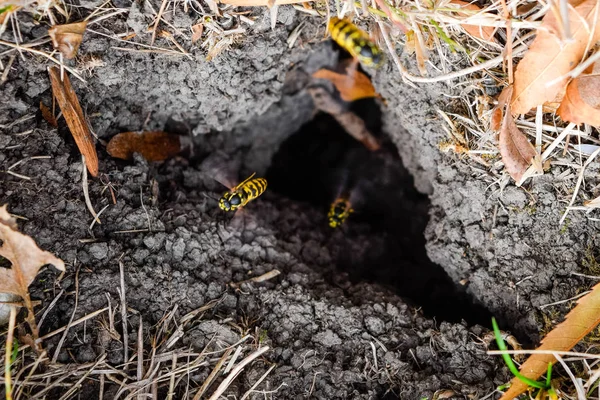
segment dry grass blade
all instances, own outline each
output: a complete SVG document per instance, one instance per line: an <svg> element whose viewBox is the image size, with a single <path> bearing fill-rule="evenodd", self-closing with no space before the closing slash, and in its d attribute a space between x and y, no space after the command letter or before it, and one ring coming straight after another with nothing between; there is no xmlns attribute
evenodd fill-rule
<svg viewBox="0 0 600 400"><path fill-rule="evenodd" d="M23 298L28 313L26 318L34 336L34 340L38 338L38 331L32 302L29 295L28 288L35 278L42 266L51 264L61 271L65 271L64 262L50 253L40 249L32 238L17 231L16 220L8 213L6 204L0 208L0 256L8 260L11 264L11 268L0 268L0 292L14 294Z"/></svg>
<svg viewBox="0 0 600 400"><path fill-rule="evenodd" d="M563 120L577 124L586 123L595 126L600 126L600 62L597 62L584 74L572 80L567 87L565 96L560 106L556 112Z"/></svg>
<svg viewBox="0 0 600 400"><path fill-rule="evenodd" d="M488 26L481 26L464 23L460 25L468 32L468 33L474 37L482 40L488 42L495 42L494 38L495 28ZM463 9L473 11L480 11L481 9L475 4L469 3L465 1L459 0L451 0L450 3L452 5L458 5L460 9ZM463 12L457 12L458 15L467 17L470 15Z"/></svg>
<svg viewBox="0 0 600 400"><path fill-rule="evenodd" d="M52 43L55 49L61 53L66 59L73 59L77 54L80 45L87 25L87 21L80 21L82 22L60 25L56 25L49 28L48 33L52 40Z"/></svg>
<svg viewBox="0 0 600 400"><path fill-rule="evenodd" d="M557 351L555 352L567 351L574 347L580 340L597 326L600 321L600 283L592 288L592 292L583 297L577 302L577 306L567 314L565 321L558 325L542 340L541 345L535 350ZM538 378L547 371L549 363L553 364L557 361L555 355L551 354L534 354L530 356L520 368L520 372L527 377L534 380ZM527 390L528 385L524 383L515 377L512 381L510 387L501 398L501 400L511 400L523 393Z"/></svg>
<svg viewBox="0 0 600 400"><path fill-rule="evenodd" d="M600 38L600 28L595 20L597 4L597 0L574 0L569 8L569 21L572 28L572 40L563 43L560 32L561 23L557 19L554 13L550 12L544 17L542 26L538 30L538 34L530 48L518 65L515 75L514 88L511 104L513 113L520 114L528 112L531 108L549 101L555 101L567 83L567 74L580 62L589 43L595 44ZM594 31L590 33L590 27L593 27Z"/></svg>
<svg viewBox="0 0 600 400"><path fill-rule="evenodd" d="M12 400L12 393L13 395L12 386L12 366L11 360L13 352L13 341L16 318L17 310L16 312L16 307L11 305L10 310L9 324L6 342L5 351L5 367L4 371L5 381L5 390L6 400Z"/></svg>
<svg viewBox="0 0 600 400"><path fill-rule="evenodd" d="M220 0L219 3L232 5L237 6L269 6L269 0ZM315 1L313 0L277 0L271 5L295 4Z"/></svg>
<svg viewBox="0 0 600 400"><path fill-rule="evenodd" d="M60 68L53 66L48 69L52 86L53 94L57 101L69 128L81 153L85 156L86 165L91 175L95 177L98 175L98 159L92 136L77 97L70 83L68 75L64 74L64 81L61 81L60 74Z"/></svg>

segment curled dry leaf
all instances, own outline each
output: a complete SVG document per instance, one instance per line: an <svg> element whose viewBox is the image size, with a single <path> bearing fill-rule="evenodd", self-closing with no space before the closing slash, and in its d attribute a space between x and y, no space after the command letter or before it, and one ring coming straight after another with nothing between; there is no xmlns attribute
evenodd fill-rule
<svg viewBox="0 0 600 400"><path fill-rule="evenodd" d="M505 110L504 116L499 136L499 147L501 156L507 171L516 182L520 181L522 177L534 160L537 154L534 147L525 136L518 128L510 112L510 106L507 102Z"/></svg>
<svg viewBox="0 0 600 400"><path fill-rule="evenodd" d="M496 42L494 38L495 28L488 26L481 26L464 23L460 25L468 32L468 33L474 37L482 40L488 42ZM451 0L449 4L458 5L462 9L473 11L481 11L480 7L475 4L469 3L465 1L459 0ZM467 17L473 14L469 13L457 12L457 15Z"/></svg>
<svg viewBox="0 0 600 400"><path fill-rule="evenodd" d="M572 80L567 87L565 96L557 112L560 117L566 121L578 124L585 123L595 126L600 126L600 62L597 62L580 76Z"/></svg>
<svg viewBox="0 0 600 400"><path fill-rule="evenodd" d="M316 108L333 116L340 125L352 136L363 144L368 149L372 151L376 151L380 149L380 145L376 138L370 133L362 119L355 114L346 110L346 108L341 102L337 101L333 97L324 87L312 87L308 89Z"/></svg>
<svg viewBox="0 0 600 400"><path fill-rule="evenodd" d="M49 36L51 37L54 48L62 54L66 59L73 59L77 54L80 45L87 25L87 21L80 21L82 22L60 25L56 25L50 28L48 31Z"/></svg>
<svg viewBox="0 0 600 400"><path fill-rule="evenodd" d="M42 113L42 116L52 127L57 128L58 124L56 119L50 109L44 104L40 100L40 109Z"/></svg>
<svg viewBox="0 0 600 400"><path fill-rule="evenodd" d="M126 132L115 135L110 141L107 146L107 152L113 157L127 160L132 159L134 153L140 153L147 161L162 161L174 156L181 151L180 136L160 131L147 131L142 133L132 132Z"/></svg>
<svg viewBox="0 0 600 400"><path fill-rule="evenodd" d="M349 59L349 62L341 63L338 71L334 71L326 69L321 69L312 74L313 78L330 80L340 93L341 98L345 101L349 102L364 98L368 98L377 97L378 95L369 78L363 73L358 71L356 63Z"/></svg>
<svg viewBox="0 0 600 400"><path fill-rule="evenodd" d="M493 108L491 117L490 122L490 129L496 132L500 130L503 119L503 112L505 108L507 102L512 95L513 88L512 85L505 88L501 93L498 99L498 104Z"/></svg>
<svg viewBox="0 0 600 400"><path fill-rule="evenodd" d="M590 293L583 297L577 302L577 306L567 314L564 321L558 325L549 333L545 336L537 350L562 351L568 351L574 347L581 339L595 328L600 322L600 284L596 284ZM520 372L525 376L534 380L538 379L542 374L546 373L549 363L553 364L558 360L551 354L533 354L521 365ZM527 390L528 386L516 377L511 382L511 386L503 395L500 400L512 400Z"/></svg>
<svg viewBox="0 0 600 400"><path fill-rule="evenodd" d="M60 78L60 68L53 66L48 69L52 86L52 91L64 116L70 131L73 136L80 151L85 157L87 169L94 178L98 175L98 159L92 136L77 97L70 83L67 73L64 74L64 82Z"/></svg>
<svg viewBox="0 0 600 400"><path fill-rule="evenodd" d="M597 17L597 0L571 0L568 12L572 39L568 41L562 39L562 23L557 20L555 13L549 11L544 18L542 24L537 31L537 36L522 60L518 64L515 74L514 90L511 102L512 112L516 114L526 113L532 108L549 101L554 101L567 84L567 78L556 80L573 69L581 60L588 45L593 46L600 38L600 21L593 20ZM547 84L556 81L551 86Z"/></svg>
<svg viewBox="0 0 600 400"><path fill-rule="evenodd" d="M0 206L0 256L8 260L11 264L11 268L0 268L0 292L21 296L28 311L27 320L36 339L38 334L32 302L29 295L28 288L35 278L42 266L51 264L60 271L65 271L64 262L49 252L41 250L31 237L18 232L16 221L7 211L7 206Z"/></svg>

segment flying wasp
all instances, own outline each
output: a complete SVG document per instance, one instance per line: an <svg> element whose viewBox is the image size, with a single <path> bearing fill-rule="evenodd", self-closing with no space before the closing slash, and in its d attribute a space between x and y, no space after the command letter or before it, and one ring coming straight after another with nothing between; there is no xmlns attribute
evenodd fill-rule
<svg viewBox="0 0 600 400"><path fill-rule="evenodd" d="M383 62L383 55L380 49L371 38L368 33L359 28L347 19L341 19L336 17L332 17L329 22L328 29L334 41L365 65L371 67L379 67Z"/></svg>
<svg viewBox="0 0 600 400"><path fill-rule="evenodd" d="M338 197L331 205L328 214L329 227L336 228L342 225L349 216L354 211L350 202L348 198L342 197Z"/></svg>
<svg viewBox="0 0 600 400"><path fill-rule="evenodd" d="M243 207L252 200L260 196L267 189L267 181L263 178L254 178L255 172L242 182L223 194L219 201L219 207L225 211L235 211Z"/></svg>

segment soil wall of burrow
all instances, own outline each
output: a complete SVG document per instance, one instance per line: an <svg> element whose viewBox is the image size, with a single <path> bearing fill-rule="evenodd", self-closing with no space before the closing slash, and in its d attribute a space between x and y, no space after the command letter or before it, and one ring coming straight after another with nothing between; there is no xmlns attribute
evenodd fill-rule
<svg viewBox="0 0 600 400"><path fill-rule="evenodd" d="M79 53L94 55L103 61L84 84L71 79L100 142L123 130L164 129L193 136L193 152L157 165L137 157L131 162L110 159L101 143L97 146L103 178L89 180L90 197L103 222L90 228L92 219L83 200L80 156L64 123L54 130L40 117L39 102L52 103L46 69L40 63L16 61L0 94L0 162L4 171L17 162L16 175L3 173L0 198L14 215L22 216L19 227L42 247L67 261L67 274L58 282L52 269L46 269L32 287L32 294L46 309L61 289L65 292L43 321L42 334L67 325L68 321L119 302L119 262L124 265L127 306L140 313L147 331L173 309L176 318L215 299L219 304L184 333L182 344L199 351L216 336L223 343L235 343L247 332L260 332L261 340L273 348L262 361L248 366L229 391L239 397L274 363L278 365L268 377L269 388L279 388L279 398L292 398L309 393L316 398L420 398L444 388L466 395L485 395L507 379L499 358L487 356L480 323L487 314L451 282L460 275L455 264L442 256L453 250L451 239L432 241L432 227L456 224L437 197L444 186L432 171L450 162L434 155L432 138L439 134L427 111L435 105L436 98L402 85L389 64L375 78L389 104L382 116L416 182L401 164L396 148L386 143L387 152L375 157L333 126L326 116L317 116L303 83L315 69L333 64L336 57L328 43L311 43L321 25L282 7L275 31L268 30L268 15L257 22L252 39L206 63L200 52L187 57L118 52L110 39L97 35L85 39ZM234 229L215 201L224 189L201 165L218 150L238 166L239 179L254 171L272 178L274 188L252 203L246 221L252 229ZM84 363L105 354L115 366L123 362L122 342L103 334L101 325L91 330L81 325L70 329L58 361ZM326 205L339 174L346 176L351 165L360 197L369 199L348 228L332 232L326 223ZM425 256L422 233L427 223L428 198L414 189L414 185L434 198L428 254L449 272L445 275ZM305 47L289 49L285 41L292 29L305 19ZM140 11L135 4L129 14L110 23L136 30ZM276 269L282 274L265 282L244 284L237 291L230 285ZM318 178L325 161L340 160L334 175ZM495 306L507 296L492 301L471 285L472 296ZM136 337L140 317L131 317L128 326L129 337ZM200 385L210 372L210 367L191 376L192 383ZM36 26L22 27L24 37L35 40ZM473 270L486 271L480 260L464 260ZM414 126L429 126L430 138L416 134ZM50 355L58 344L59 336L45 342ZM400 121L407 129L399 134L393 122ZM411 105L404 114L398 107L405 102ZM75 308L76 278L79 290ZM427 277L414 271L428 270ZM188 24L174 18L172 24ZM412 151L425 154L407 157ZM117 314L115 327L122 326Z"/></svg>
<svg viewBox="0 0 600 400"><path fill-rule="evenodd" d="M446 125L436 110L466 116L464 99L467 93L485 96L485 89L472 84L473 80L455 79L449 82L404 84L392 64L388 63L385 70L374 77L375 86L388 102L383 114L385 127L396 144L407 168L414 175L417 188L431 199L430 220L426 230L427 252L431 260L444 268L453 281L465 284L468 292L502 322L502 327L511 331L524 343L532 345L539 343L540 331L547 331L556 316L567 313L572 302L562 302L589 288L593 282L572 273L597 274L594 270L597 244L597 223L587 219L583 212L571 212L562 227L559 221L572 196L577 176L569 173L567 166L553 165L551 171L518 188L503 170L499 157L484 166L467 157L440 151L440 144L452 140L444 129ZM598 165L591 165L585 176L593 188L597 181ZM415 64L410 56L403 56L402 60L407 67ZM460 59L444 65L461 65ZM430 72L433 77L441 73L431 68ZM413 67L412 75L420 75Z"/></svg>

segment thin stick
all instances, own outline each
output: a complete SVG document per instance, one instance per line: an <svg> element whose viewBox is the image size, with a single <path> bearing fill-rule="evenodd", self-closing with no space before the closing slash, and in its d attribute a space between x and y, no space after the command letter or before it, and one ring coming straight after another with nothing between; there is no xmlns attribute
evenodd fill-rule
<svg viewBox="0 0 600 400"><path fill-rule="evenodd" d="M65 340L69 330L72 325L74 318L76 312L78 307L79 285L79 278L78 280L79 272L79 267L76 271L75 282L75 302L73 311L69 321L59 342L56 348L52 361L54 364L57 361L60 351ZM85 170L85 165L84 168Z"/></svg>
<svg viewBox="0 0 600 400"><path fill-rule="evenodd" d="M160 21L165 8L167 4L167 0L163 0L161 4L161 6L157 15L153 30L151 41L151 45L153 45L155 40L158 25Z"/></svg>
<svg viewBox="0 0 600 400"><path fill-rule="evenodd" d="M46 317L49 312L56 304L59 299L65 291L66 290L62 289L57 296L56 296L48 307L44 312L40 320L39 321L38 326L40 329Z"/></svg>
<svg viewBox="0 0 600 400"><path fill-rule="evenodd" d="M124 356L124 361L125 365L124 368L126 372L128 368L127 363L129 359L128 343L127 312L126 299L125 292L124 269L123 263L119 260L120 282L120 289L121 310L122 322L123 334Z"/></svg>
<svg viewBox="0 0 600 400"><path fill-rule="evenodd" d="M173 400L175 381L175 373L173 373L170 378L168 395L167 396L167 400ZM171 367L172 371L175 371L177 364L177 359L178 357L176 353L173 353L172 360L172 365Z"/></svg>
<svg viewBox="0 0 600 400"><path fill-rule="evenodd" d="M2 45L13 48L19 50L24 50L34 54L40 55L52 61L58 65L62 67L80 80L85 83L86 81L78 74L76 70L63 64L55 58L41 51L35 49L29 48L13 43L0 40L0 45Z"/></svg>
<svg viewBox="0 0 600 400"><path fill-rule="evenodd" d="M139 319L138 340L137 358L138 356L137 369L137 378L138 382L142 381L144 374L143 363L144 359L143 352L143 319L140 313ZM138 396L138 400L142 400L146 397L144 394L145 390L141 390Z"/></svg>
<svg viewBox="0 0 600 400"><path fill-rule="evenodd" d="M264 373L248 391L244 394L240 400L245 400L254 390L268 375L276 366L276 364L274 364Z"/></svg>
<svg viewBox="0 0 600 400"><path fill-rule="evenodd" d="M90 200L88 188L87 169L85 157L82 153L82 184L85 201L87 207L90 212L94 218L95 221L99 224L101 224L97 214L94 209L92 205Z"/></svg>
<svg viewBox="0 0 600 400"><path fill-rule="evenodd" d="M269 350L269 346L266 346L257 350L241 361L223 381L217 389L209 399L210 400L217 400L225 391L230 385L237 376L244 368L248 364Z"/></svg>
<svg viewBox="0 0 600 400"><path fill-rule="evenodd" d="M10 312L8 332L6 341L5 360L5 369L4 373L5 379L5 392L7 400L13 400L12 394L11 371L11 358L13 353L12 349L13 345L13 339L17 312L15 306L11 305L10 308Z"/></svg>
<svg viewBox="0 0 600 400"><path fill-rule="evenodd" d="M193 400L199 400L205 392L212 382L229 356L234 349L229 347L219 360L194 397Z"/></svg>

